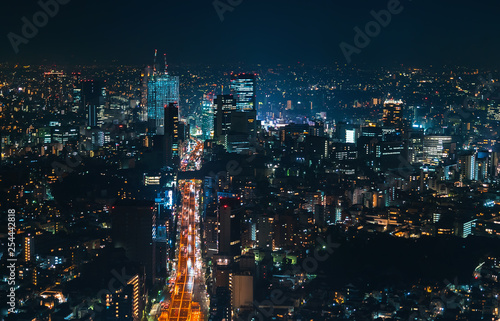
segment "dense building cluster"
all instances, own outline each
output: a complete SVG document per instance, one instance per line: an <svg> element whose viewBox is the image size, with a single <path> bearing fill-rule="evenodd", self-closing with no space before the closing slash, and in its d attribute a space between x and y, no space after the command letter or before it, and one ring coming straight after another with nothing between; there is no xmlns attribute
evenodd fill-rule
<svg viewBox="0 0 500 321"><path fill-rule="evenodd" d="M156 62L147 68L124 66L38 66L0 65L0 200L3 226L8 226L9 209L16 209L16 311L1 307L3 320L150 320L500 320L500 143L500 99L499 76L487 70L419 68L362 69L305 65L209 66L160 66ZM7 250L8 238L2 238L0 296L10 293Z"/></svg>

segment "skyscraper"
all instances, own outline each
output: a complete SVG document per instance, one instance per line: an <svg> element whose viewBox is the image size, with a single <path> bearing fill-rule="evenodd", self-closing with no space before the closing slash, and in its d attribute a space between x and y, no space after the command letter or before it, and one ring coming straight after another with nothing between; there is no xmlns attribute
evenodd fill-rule
<svg viewBox="0 0 500 321"><path fill-rule="evenodd" d="M402 111L403 107L403 103L401 100L397 100L390 99L392 100L386 100L384 104L383 115L383 125L387 127L391 127L395 128L400 131L403 129L403 123L402 118L403 116Z"/></svg>
<svg viewBox="0 0 500 321"><path fill-rule="evenodd" d="M231 91L236 100L236 106L238 110L243 111L247 111L256 110L256 74L249 74L243 73L241 74L233 74L231 77Z"/></svg>
<svg viewBox="0 0 500 321"><path fill-rule="evenodd" d="M178 104L180 99L179 94L179 77L170 75L167 70L167 66L166 63L164 72L159 72L155 69L149 78L147 86L147 99L148 121L148 126L149 134L152 135L156 134L160 135L164 135L164 107L172 103Z"/></svg>
<svg viewBox="0 0 500 321"><path fill-rule="evenodd" d="M87 127L96 127L98 124L98 108L104 104L104 95L105 89L100 81L88 80L82 83L82 99L83 103L87 116Z"/></svg>
<svg viewBox="0 0 500 321"><path fill-rule="evenodd" d="M239 74L233 74L231 77L231 91L236 101L236 106L237 112L231 112L231 123L232 125L225 140L226 149L231 152L246 152L253 149L250 142L255 140L257 132L257 118L256 83L256 74L250 74L243 73Z"/></svg>
<svg viewBox="0 0 500 321"><path fill-rule="evenodd" d="M202 103L202 119L201 123L202 139L207 140L212 139L213 132L214 128L214 123L213 119L214 115L213 104L214 98L212 93L204 95Z"/></svg>
<svg viewBox="0 0 500 321"><path fill-rule="evenodd" d="M238 198L221 198L219 201L219 242L218 240L219 255L229 256L235 262L239 261L241 254L241 240L240 223L242 211L241 202Z"/></svg>
<svg viewBox="0 0 500 321"><path fill-rule="evenodd" d="M142 81L141 84L141 105L140 118L139 116L140 121L142 121L146 122L148 119L148 89L149 81L152 76L154 72L151 66L147 66L141 74Z"/></svg>
<svg viewBox="0 0 500 321"><path fill-rule="evenodd" d="M166 159L167 165L172 166L178 166L179 158L179 109L177 103L169 103L164 109L164 135L166 147Z"/></svg>
<svg viewBox="0 0 500 321"><path fill-rule="evenodd" d="M24 252L24 261L27 262L31 262L32 260L34 251L33 238L34 237L29 234L24 238L23 250Z"/></svg>
<svg viewBox="0 0 500 321"><path fill-rule="evenodd" d="M472 181L477 180L477 169L476 152L474 151L466 151L459 155L459 159L460 177L463 180L468 180Z"/></svg>
<svg viewBox="0 0 500 321"><path fill-rule="evenodd" d="M88 114L87 113L88 125L90 127L96 127L97 125L97 106L92 104L87 106L87 110Z"/></svg>
<svg viewBox="0 0 500 321"><path fill-rule="evenodd" d="M231 113L237 110L236 101L232 95L218 95L214 102L214 139L222 143L225 141L225 136L231 128Z"/></svg>

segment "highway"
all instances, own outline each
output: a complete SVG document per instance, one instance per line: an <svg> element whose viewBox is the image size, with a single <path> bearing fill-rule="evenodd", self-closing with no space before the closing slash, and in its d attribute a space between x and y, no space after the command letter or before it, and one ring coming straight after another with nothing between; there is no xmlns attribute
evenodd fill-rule
<svg viewBox="0 0 500 321"><path fill-rule="evenodd" d="M198 229L199 217L199 202L201 191L201 181L197 180L180 180L178 187L181 192L182 200L181 208L178 212L179 218L179 231L180 235L177 247L177 263L173 273L176 273L175 281L169 307L162 312L158 321L197 321L202 319L202 315L200 303L195 300L202 298L204 294L194 293L195 284L203 282L200 253ZM190 169L188 165L200 166L203 144L197 143L193 149L184 157L181 163L186 165L180 167L184 171Z"/></svg>

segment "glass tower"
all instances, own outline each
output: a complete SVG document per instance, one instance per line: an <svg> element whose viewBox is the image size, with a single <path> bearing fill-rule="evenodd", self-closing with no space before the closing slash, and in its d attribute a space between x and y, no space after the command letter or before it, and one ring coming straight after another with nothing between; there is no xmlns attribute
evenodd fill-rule
<svg viewBox="0 0 500 321"><path fill-rule="evenodd" d="M236 106L239 111L247 111L256 110L256 78L255 74L244 74L233 74L231 77L231 87L232 93L236 100Z"/></svg>
<svg viewBox="0 0 500 321"><path fill-rule="evenodd" d="M167 73L162 74L154 73L150 78L148 82L148 92L147 97L148 123L149 133L153 134L164 135L164 108L172 103L177 104L179 101L179 77L170 75Z"/></svg>
<svg viewBox="0 0 500 321"><path fill-rule="evenodd" d="M214 127L214 115L213 102L214 98L212 93L210 93L206 95L205 94L202 103L202 122L201 126L202 134L202 140L208 140L212 139L213 135Z"/></svg>

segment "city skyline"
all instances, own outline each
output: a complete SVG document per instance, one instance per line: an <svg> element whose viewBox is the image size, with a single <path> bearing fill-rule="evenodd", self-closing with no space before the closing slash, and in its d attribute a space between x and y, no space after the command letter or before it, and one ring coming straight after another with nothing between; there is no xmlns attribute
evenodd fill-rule
<svg viewBox="0 0 500 321"><path fill-rule="evenodd" d="M500 82L497 3L433 3L429 0L317 1L214 0L191 2L110 2L58 0L22 0L11 5L2 20L8 50L0 51L0 298L0 321L257 321L261 320L376 321L500 321Z"/></svg>

